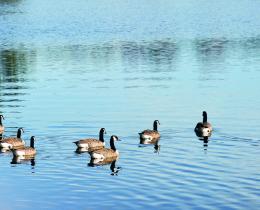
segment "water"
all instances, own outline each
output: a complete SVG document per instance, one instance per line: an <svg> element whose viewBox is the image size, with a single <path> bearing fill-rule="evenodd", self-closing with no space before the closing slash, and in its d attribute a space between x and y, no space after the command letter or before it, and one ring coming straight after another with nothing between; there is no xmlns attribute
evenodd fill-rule
<svg viewBox="0 0 260 210"><path fill-rule="evenodd" d="M2 0L0 4L0 111L5 117L6 136L15 135L18 127L23 127L25 132L23 137L28 144L31 134L36 136L37 155L33 164L29 161L18 164L11 164L12 155L8 153L0 153L1 174L0 209L149 209L259 209L260 183L259 133L260 115L260 95L259 90L260 68L260 24L259 1L249 0L238 1L166 1L121 1L115 0L109 1L54 1ZM83 137L97 137L100 127L105 127L107 131L106 140L114 133L123 140L116 145L120 152L120 157L115 164L115 172L111 171L110 164L96 167L87 166L90 160L87 153L79 154L75 153L75 146L72 142ZM201 141L194 135L193 128L200 119L202 110L208 110L209 120L214 125L214 131L208 143ZM157 149L152 145L140 145L137 133L147 128L152 128L152 121L158 118L161 123L159 127L161 138Z"/></svg>

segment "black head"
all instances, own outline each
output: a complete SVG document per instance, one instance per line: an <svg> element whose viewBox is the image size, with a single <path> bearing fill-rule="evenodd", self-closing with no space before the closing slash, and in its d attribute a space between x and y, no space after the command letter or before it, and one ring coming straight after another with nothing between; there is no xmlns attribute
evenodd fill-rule
<svg viewBox="0 0 260 210"><path fill-rule="evenodd" d="M106 134L106 129L105 128L101 128L100 131L100 133L102 133Z"/></svg>
<svg viewBox="0 0 260 210"><path fill-rule="evenodd" d="M17 138L21 138L21 134L25 132L24 131L23 128L19 128L17 132Z"/></svg>
<svg viewBox="0 0 260 210"><path fill-rule="evenodd" d="M116 135L112 135L110 139L110 146L112 150L116 151L116 148L114 142L116 141L120 141L120 140Z"/></svg>
<svg viewBox="0 0 260 210"><path fill-rule="evenodd" d="M112 135L110 139L110 140L117 141L121 141L116 135Z"/></svg>

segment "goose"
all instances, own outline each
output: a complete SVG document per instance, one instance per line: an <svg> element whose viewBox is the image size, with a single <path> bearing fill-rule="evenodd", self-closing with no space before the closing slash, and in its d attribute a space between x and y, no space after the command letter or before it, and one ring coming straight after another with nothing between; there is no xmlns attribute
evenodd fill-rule
<svg viewBox="0 0 260 210"><path fill-rule="evenodd" d="M98 139L90 138L84 139L74 142L72 142L76 144L78 148L84 148L86 150L90 150L94 148L97 149L103 148L105 145L104 138L104 134L106 134L106 132L105 128L101 128L99 134L99 141Z"/></svg>
<svg viewBox="0 0 260 210"><path fill-rule="evenodd" d="M160 126L160 124L159 120L155 120L153 124L153 130L148 129L143 131L140 133L139 134L141 139L149 141L156 140L160 138L160 134L157 129L158 127L158 123Z"/></svg>
<svg viewBox="0 0 260 210"><path fill-rule="evenodd" d="M21 138L22 131L23 132L24 132L23 128L19 128L17 132L17 137L13 137L3 138L0 142L0 147L7 149L14 149L24 147L25 143Z"/></svg>
<svg viewBox="0 0 260 210"><path fill-rule="evenodd" d="M36 149L34 147L35 137L33 136L32 135L30 141L30 145L29 147L25 147L20 149L16 149L12 150L14 156L25 157L25 158L28 157L32 157L36 155Z"/></svg>
<svg viewBox="0 0 260 210"><path fill-rule="evenodd" d="M2 134L4 132L5 128L3 125L2 120L4 120L4 116L2 115L0 115L0 134Z"/></svg>
<svg viewBox="0 0 260 210"><path fill-rule="evenodd" d="M203 118L203 122L198 122L194 130L195 132L198 136L203 137L210 136L213 129L212 130L212 125L208 122L207 121L207 112L205 111L204 110L202 114Z"/></svg>
<svg viewBox="0 0 260 210"><path fill-rule="evenodd" d="M116 148L114 142L116 141L120 141L118 137L114 135L112 135L110 139L110 149L108 148L104 148L90 152L90 155L92 159L100 159L101 161L105 159L110 159L115 158L119 156L119 152Z"/></svg>

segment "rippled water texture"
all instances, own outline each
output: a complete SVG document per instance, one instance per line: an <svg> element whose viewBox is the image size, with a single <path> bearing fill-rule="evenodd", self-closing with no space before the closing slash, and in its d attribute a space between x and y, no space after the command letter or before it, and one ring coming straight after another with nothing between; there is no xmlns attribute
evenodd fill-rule
<svg viewBox="0 0 260 210"><path fill-rule="evenodd" d="M157 1L145 0L121 1L115 0L79 1L68 1L0 0L0 113L5 116L4 124L6 128L5 136L16 135L17 127L23 127L25 131L23 137L28 145L31 134L36 136L37 155L34 161L26 161L19 164L11 163L13 156L9 153L0 153L0 209L149 209L260 209L260 159L259 155L260 133L260 86L260 2L255 0L227 1L196 0L178 1ZM77 154L73 141L86 137L97 137L100 127L105 127L107 131L105 138L108 146L109 135L116 134L123 140L116 145L120 152L120 158L111 164L92 167L88 153ZM138 132L151 127L155 119L160 120L161 140L155 145L139 145ZM197 122L202 120L202 110L207 110L209 121L213 124L214 130L208 141L199 140L193 131Z"/></svg>

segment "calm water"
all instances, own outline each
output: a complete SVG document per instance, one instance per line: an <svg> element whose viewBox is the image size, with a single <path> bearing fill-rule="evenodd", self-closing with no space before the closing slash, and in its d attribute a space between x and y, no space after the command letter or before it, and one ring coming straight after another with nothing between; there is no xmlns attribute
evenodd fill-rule
<svg viewBox="0 0 260 210"><path fill-rule="evenodd" d="M260 209L260 203L260 132L259 128L260 122L260 2L255 0L226 1L192 0L182 1L120 0L75 1L63 0L58 3L53 1L19 0L0 0L0 113L5 115L6 136L15 135L18 127L23 127L25 131L23 138L29 143L30 135L35 135L37 139L36 145L38 153L33 164L29 161L21 164L11 164L12 155L8 153L0 153L1 182L0 195L0 209L126 209ZM93 167L88 166L90 159L87 153L79 154L75 153L75 146L72 142L83 137L97 137L100 127L105 127L107 131L106 140L114 133L123 140L116 145L120 152L120 158L116 161L114 174L109 165ZM137 133L144 129L152 127L152 121L159 118L161 137L158 150L152 145L140 145ZM193 128L200 119L202 110L208 110L209 120L214 125L214 133L207 144L195 137Z"/></svg>

